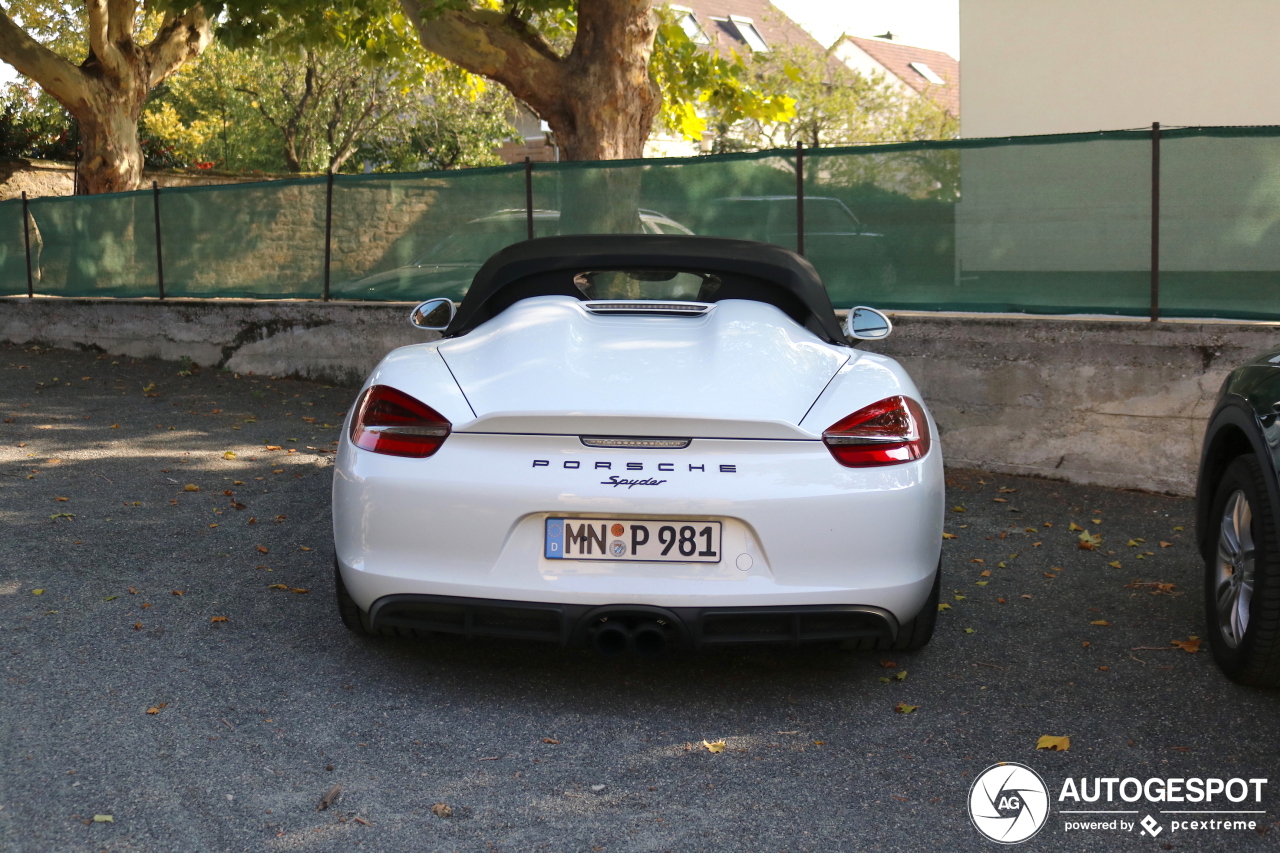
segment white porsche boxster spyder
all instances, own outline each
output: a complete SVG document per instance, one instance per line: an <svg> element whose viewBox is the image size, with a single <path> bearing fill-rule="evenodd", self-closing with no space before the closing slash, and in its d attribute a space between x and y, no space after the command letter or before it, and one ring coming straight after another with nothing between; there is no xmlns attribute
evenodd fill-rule
<svg viewBox="0 0 1280 853"><path fill-rule="evenodd" d="M842 329L815 269L799 255L774 245L696 236L601 235L552 237L517 243L497 253L480 269L461 304L432 299L414 309L413 324L444 336L390 352L369 376L344 425L333 481L336 589L341 620L354 631L396 635L450 633L593 646L604 653L654 655L670 648L732 643L838 641L851 648L918 649L930 640L937 612L945 479L936 429L912 380L893 359L852 348L848 341L885 336L889 320L872 309L854 309Z"/></svg>

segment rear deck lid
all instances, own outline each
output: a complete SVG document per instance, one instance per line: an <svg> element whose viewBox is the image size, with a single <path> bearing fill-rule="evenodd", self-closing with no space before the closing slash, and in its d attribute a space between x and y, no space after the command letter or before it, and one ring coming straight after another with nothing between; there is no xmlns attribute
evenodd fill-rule
<svg viewBox="0 0 1280 853"><path fill-rule="evenodd" d="M850 350L825 343L771 305L745 300L725 300L702 313L676 317L668 313L593 313L586 304L569 297L547 296L523 300L461 338L445 341L438 347L476 414L476 420L455 427L460 432L813 439L798 424L836 372L850 357Z"/></svg>

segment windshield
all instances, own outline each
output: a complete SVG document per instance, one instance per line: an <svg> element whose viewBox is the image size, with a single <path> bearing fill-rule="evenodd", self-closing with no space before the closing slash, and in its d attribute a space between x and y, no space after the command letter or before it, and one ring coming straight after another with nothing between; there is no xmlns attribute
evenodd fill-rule
<svg viewBox="0 0 1280 853"><path fill-rule="evenodd" d="M710 274L673 270L606 270L580 273L574 277L574 284L591 300L656 300L709 302L720 285L720 279Z"/></svg>

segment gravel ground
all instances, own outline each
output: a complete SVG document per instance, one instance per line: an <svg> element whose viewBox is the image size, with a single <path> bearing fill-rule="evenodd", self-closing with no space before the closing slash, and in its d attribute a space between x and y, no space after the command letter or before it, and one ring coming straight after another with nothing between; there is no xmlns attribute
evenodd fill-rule
<svg viewBox="0 0 1280 853"><path fill-rule="evenodd" d="M0 347L0 827L0 848L19 851L429 850L758 851L988 849L965 811L972 777L996 761L1024 762L1043 775L1054 798L1067 777L1279 777L1280 696L1234 686L1220 675L1206 649L1193 654L1170 644L1204 633L1189 500L959 470L950 471L943 601L935 641L919 654L728 651L639 662L495 642L377 640L353 636L339 624L333 601L329 516L330 450L353 390L92 353ZM1027 850L1275 850L1280 834L1279 778L1264 788L1259 831L1212 833L1065 832L1058 808ZM1073 523L1103 537L1097 551L1080 550ZM1036 750L1041 735L1070 736L1066 752ZM342 790L327 811L316 806L335 784Z"/></svg>

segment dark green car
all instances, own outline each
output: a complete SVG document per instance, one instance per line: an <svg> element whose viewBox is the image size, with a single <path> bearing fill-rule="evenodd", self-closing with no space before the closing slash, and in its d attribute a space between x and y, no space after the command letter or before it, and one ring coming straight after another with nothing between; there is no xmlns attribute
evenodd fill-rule
<svg viewBox="0 0 1280 853"><path fill-rule="evenodd" d="M1280 350L1263 355L1233 371L1223 385L1205 436L1197 489L1197 543L1205 562L1205 600L1208 639L1215 659L1225 674L1242 685L1280 687Z"/></svg>

